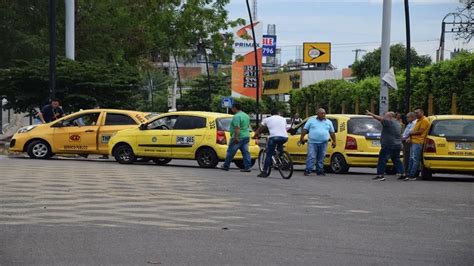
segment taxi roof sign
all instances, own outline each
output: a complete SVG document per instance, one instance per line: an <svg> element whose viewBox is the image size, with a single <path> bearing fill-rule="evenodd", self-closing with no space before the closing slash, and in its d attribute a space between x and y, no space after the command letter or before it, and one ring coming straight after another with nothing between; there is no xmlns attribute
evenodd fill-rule
<svg viewBox="0 0 474 266"><path fill-rule="evenodd" d="M327 42L306 42L304 43L303 44L303 62L312 64L313 63L330 63L331 61L331 43Z"/></svg>

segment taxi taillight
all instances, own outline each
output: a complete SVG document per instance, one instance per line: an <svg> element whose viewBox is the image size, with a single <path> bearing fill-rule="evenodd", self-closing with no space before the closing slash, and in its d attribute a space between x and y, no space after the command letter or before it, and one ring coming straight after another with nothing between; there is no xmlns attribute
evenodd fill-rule
<svg viewBox="0 0 474 266"><path fill-rule="evenodd" d="M223 145L227 144L226 136L224 131L217 131L216 138L216 143L219 144Z"/></svg>
<svg viewBox="0 0 474 266"><path fill-rule="evenodd" d="M357 140L353 137L349 136L346 137L346 142L345 149L348 150L357 150L358 148L357 144Z"/></svg>
<svg viewBox="0 0 474 266"><path fill-rule="evenodd" d="M434 140L427 138L429 139L426 139L425 147L424 148L424 152L436 153L436 145Z"/></svg>

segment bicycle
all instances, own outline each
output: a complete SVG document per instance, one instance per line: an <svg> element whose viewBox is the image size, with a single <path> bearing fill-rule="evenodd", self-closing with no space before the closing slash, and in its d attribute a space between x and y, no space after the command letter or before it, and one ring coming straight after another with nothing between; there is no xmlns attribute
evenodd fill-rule
<svg viewBox="0 0 474 266"><path fill-rule="evenodd" d="M271 173L273 167L278 170L283 179L291 179L293 172L293 163L291 157L289 153L285 151L281 153L276 149L274 154L272 158L272 164L266 173L268 177ZM263 169L266 156L266 152L268 141L266 142L265 148L261 149L258 156L258 163L260 171L263 173Z"/></svg>

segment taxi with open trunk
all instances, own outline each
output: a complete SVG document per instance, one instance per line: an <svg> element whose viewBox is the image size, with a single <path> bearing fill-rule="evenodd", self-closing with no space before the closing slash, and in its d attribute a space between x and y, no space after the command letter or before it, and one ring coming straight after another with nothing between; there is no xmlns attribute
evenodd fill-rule
<svg viewBox="0 0 474 266"><path fill-rule="evenodd" d="M109 145L109 152L115 157L116 161L122 164L130 164L135 162L137 157L145 158L149 158L159 165L164 165L168 163L173 159L181 159L196 160L201 167L208 168L215 168L219 162L225 160L228 144L230 140L230 124L233 116L227 114L208 112L187 111L189 112L174 112L162 114L143 124L140 127L121 131L111 138ZM253 164L259 153L259 147L254 141L250 141L249 148ZM244 167L240 151L239 150L235 156L234 163L240 168Z"/></svg>

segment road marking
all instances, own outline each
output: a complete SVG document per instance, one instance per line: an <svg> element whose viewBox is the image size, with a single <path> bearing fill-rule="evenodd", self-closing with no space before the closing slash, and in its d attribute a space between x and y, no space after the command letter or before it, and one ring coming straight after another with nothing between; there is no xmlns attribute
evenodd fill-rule
<svg viewBox="0 0 474 266"><path fill-rule="evenodd" d="M363 210L349 210L346 212L357 213L368 214L372 212L364 210Z"/></svg>

